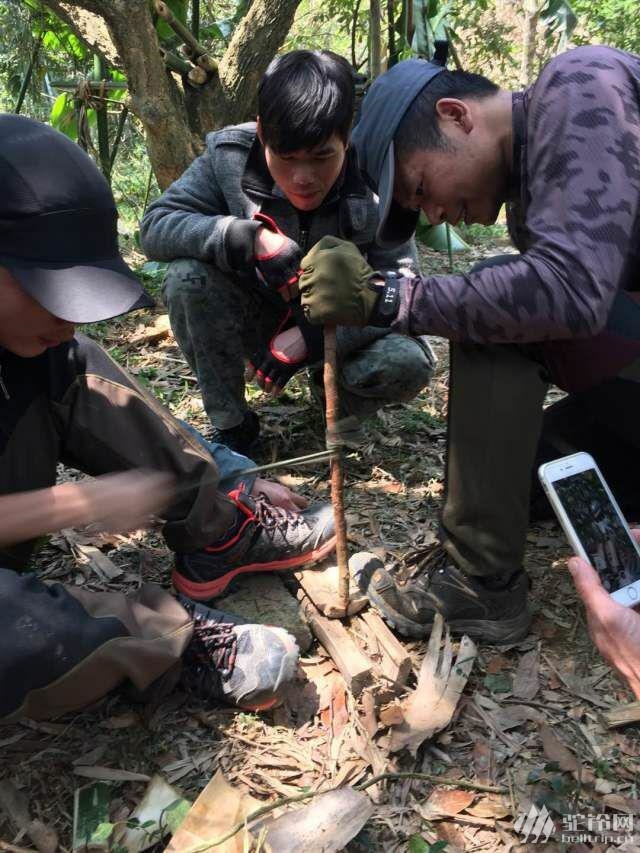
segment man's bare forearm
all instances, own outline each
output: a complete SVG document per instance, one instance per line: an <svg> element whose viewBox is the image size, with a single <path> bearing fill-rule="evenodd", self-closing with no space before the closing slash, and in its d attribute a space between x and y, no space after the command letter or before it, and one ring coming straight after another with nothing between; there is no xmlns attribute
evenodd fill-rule
<svg viewBox="0 0 640 853"><path fill-rule="evenodd" d="M121 532L149 526L155 514L164 511L171 498L175 479L168 473L131 470L78 482L70 482L39 490L0 496L0 545L14 544L65 528L92 525L102 530Z"/></svg>
<svg viewBox="0 0 640 853"><path fill-rule="evenodd" d="M25 541L68 527L85 525L90 522L89 507L90 502L85 484L80 483L66 483L43 489L0 496L0 545L8 545Z"/></svg>

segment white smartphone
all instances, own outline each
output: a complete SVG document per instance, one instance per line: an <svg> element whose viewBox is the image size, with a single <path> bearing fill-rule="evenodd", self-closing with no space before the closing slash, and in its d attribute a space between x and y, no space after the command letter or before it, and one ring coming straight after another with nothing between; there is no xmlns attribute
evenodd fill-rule
<svg viewBox="0 0 640 853"><path fill-rule="evenodd" d="M597 571L604 587L618 603L628 606L640 604L640 549L634 539L615 499L593 459L588 453L580 452L541 465L537 474L574 552L589 562Z"/></svg>

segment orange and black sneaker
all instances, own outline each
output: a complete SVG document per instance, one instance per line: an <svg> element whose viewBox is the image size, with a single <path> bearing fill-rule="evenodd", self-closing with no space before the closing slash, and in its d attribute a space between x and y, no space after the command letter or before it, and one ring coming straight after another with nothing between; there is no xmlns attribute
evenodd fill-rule
<svg viewBox="0 0 640 853"><path fill-rule="evenodd" d="M326 557L336 547L332 507L328 504L317 504L297 513L274 506L265 495L253 496L237 491L228 494L238 508L238 521L223 540L192 553L177 553L172 578L175 588L191 599L205 601L221 596L235 577L243 573L289 570L312 564Z"/></svg>
<svg viewBox="0 0 640 853"><path fill-rule="evenodd" d="M295 677L299 658L299 651L295 638L282 628L259 624L248 623L239 617L178 596L180 602L193 619L193 636L182 657L181 683L187 691L209 702L223 701L244 709L256 711L272 708L281 701L283 692Z"/></svg>

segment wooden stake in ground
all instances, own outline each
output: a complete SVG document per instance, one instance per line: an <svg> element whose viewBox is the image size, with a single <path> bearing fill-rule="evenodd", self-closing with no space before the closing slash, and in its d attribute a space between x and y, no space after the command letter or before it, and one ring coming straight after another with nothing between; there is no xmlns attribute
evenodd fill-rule
<svg viewBox="0 0 640 853"><path fill-rule="evenodd" d="M336 446L335 451L331 458L331 496L336 534L336 551L338 571L338 598L346 616L349 602L349 576L346 525L343 498L343 478L342 455L340 446ZM336 334L336 326L324 326L324 385L326 404L326 417L328 442L333 444L335 429L339 416L337 369Z"/></svg>

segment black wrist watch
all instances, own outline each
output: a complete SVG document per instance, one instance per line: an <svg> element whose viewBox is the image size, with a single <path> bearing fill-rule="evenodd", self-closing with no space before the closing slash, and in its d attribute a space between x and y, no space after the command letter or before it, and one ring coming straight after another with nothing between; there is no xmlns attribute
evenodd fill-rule
<svg viewBox="0 0 640 853"><path fill-rule="evenodd" d="M395 271L376 271L370 277L368 283L369 288L380 293L375 309L369 321L370 325L386 327L390 325L396 317L399 309L401 276Z"/></svg>

